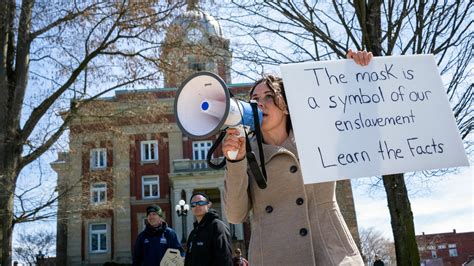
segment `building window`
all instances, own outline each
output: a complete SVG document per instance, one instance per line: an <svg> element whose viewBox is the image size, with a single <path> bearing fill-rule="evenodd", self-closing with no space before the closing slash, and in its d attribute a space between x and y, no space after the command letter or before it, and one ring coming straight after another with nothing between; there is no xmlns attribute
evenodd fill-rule
<svg viewBox="0 0 474 266"><path fill-rule="evenodd" d="M193 160L206 160L207 154L212 145L212 141L193 141ZM201 162L203 163L193 163L193 168L196 169L207 168L207 163L205 162Z"/></svg>
<svg viewBox="0 0 474 266"><path fill-rule="evenodd" d="M194 141L193 144L193 159L196 160L205 160L208 152L212 145L212 141Z"/></svg>
<svg viewBox="0 0 474 266"><path fill-rule="evenodd" d="M159 198L159 177L157 176L143 176L142 179L142 194L143 198Z"/></svg>
<svg viewBox="0 0 474 266"><path fill-rule="evenodd" d="M106 183L93 183L91 186L91 202L92 204L96 204L105 203L107 200L107 192L106 194L107 187Z"/></svg>
<svg viewBox="0 0 474 266"><path fill-rule="evenodd" d="M456 257L458 256L457 251L457 249L455 248L451 249L449 249L449 253L450 257Z"/></svg>
<svg viewBox="0 0 474 266"><path fill-rule="evenodd" d="M438 249L446 249L446 244L439 244L438 247Z"/></svg>
<svg viewBox="0 0 474 266"><path fill-rule="evenodd" d="M154 140L150 141L142 141L141 144L141 161L157 161L158 159L158 142L157 140Z"/></svg>
<svg viewBox="0 0 474 266"><path fill-rule="evenodd" d="M205 67L205 63L194 62L190 62L189 64L188 62L188 67L190 70L197 71L202 71L206 70Z"/></svg>
<svg viewBox="0 0 474 266"><path fill-rule="evenodd" d="M457 251L457 247L456 244L448 244L449 252L450 257L457 257L458 255Z"/></svg>
<svg viewBox="0 0 474 266"><path fill-rule="evenodd" d="M431 253L432 258L437 258L437 255L435 250L432 250Z"/></svg>
<svg viewBox="0 0 474 266"><path fill-rule="evenodd" d="M107 165L107 150L104 148L99 148L95 149L92 149L90 152L90 164L92 169L101 169L106 167Z"/></svg>
<svg viewBox="0 0 474 266"><path fill-rule="evenodd" d="M105 224L91 224L90 227L90 252L93 253L100 253L107 252L107 225Z"/></svg>

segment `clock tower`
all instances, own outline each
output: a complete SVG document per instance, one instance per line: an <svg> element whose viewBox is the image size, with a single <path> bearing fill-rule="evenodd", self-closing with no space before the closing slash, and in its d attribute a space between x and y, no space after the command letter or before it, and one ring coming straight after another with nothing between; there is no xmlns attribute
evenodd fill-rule
<svg viewBox="0 0 474 266"><path fill-rule="evenodd" d="M195 1L188 1L187 10L172 21L167 32L161 56L162 60L160 65L161 69L164 74L164 87L178 87L184 79L193 73L200 71L209 71L217 74L228 83L230 83L230 68L232 55L229 48L229 40L224 38L221 27L218 21L206 12L200 9Z"/></svg>

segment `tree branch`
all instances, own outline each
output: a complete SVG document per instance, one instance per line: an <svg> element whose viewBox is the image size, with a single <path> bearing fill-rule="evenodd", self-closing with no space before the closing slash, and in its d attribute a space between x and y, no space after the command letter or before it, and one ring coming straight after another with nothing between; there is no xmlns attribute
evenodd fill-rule
<svg viewBox="0 0 474 266"><path fill-rule="evenodd" d="M76 105L72 105L69 113L64 119L63 123L49 139L39 147L32 152L22 157L20 161L20 169L27 165L38 158L40 156L52 146L59 138L75 117L80 107L85 104L98 98L108 92L112 91L116 89L136 82L142 80L146 80L151 77L156 73L152 73L140 78L136 78L116 85L105 90L97 94L92 97L82 101Z"/></svg>

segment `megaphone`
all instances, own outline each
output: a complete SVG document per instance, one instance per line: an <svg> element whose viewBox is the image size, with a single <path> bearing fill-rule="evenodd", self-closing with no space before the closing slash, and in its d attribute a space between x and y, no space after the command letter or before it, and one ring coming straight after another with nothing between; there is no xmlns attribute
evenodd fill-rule
<svg viewBox="0 0 474 266"><path fill-rule="evenodd" d="M254 115L250 103L233 98L224 81L216 74L209 72L197 72L188 77L182 84L177 92L174 105L177 124L184 134L192 138L199 139L205 139L216 134L227 127L234 127L242 125L251 131L255 130L255 126ZM261 123L263 115L262 111L258 109L258 123Z"/></svg>
<svg viewBox="0 0 474 266"><path fill-rule="evenodd" d="M178 90L176 96L174 104L175 114L177 123L182 132L189 137L197 139L205 139L222 132L210 149L207 156L208 165L212 168L219 169L225 165L226 160L222 160L220 164L216 165L211 162L211 157L213 152L224 136L224 129L227 127L235 127L239 128L240 135L244 134L244 129L251 131L256 131L256 137L259 145L260 157L260 161L264 162L262 148L261 123L263 116L262 111L256 107L256 103L250 103L233 98L225 83L220 77L213 73L209 72L197 72L186 79ZM246 144L248 148L246 155L250 169L259 187L263 189L267 187L265 167L262 162L262 172L258 165L254 154L251 150L249 143ZM228 158L235 160L239 150L227 152Z"/></svg>

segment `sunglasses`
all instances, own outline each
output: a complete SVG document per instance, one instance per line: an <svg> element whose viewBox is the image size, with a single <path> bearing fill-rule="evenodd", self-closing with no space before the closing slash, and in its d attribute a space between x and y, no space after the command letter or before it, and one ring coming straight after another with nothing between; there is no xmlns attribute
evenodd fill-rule
<svg viewBox="0 0 474 266"><path fill-rule="evenodd" d="M195 202L191 202L190 205L193 209L195 207L198 206L204 206L209 204L209 202L205 201L199 201Z"/></svg>

